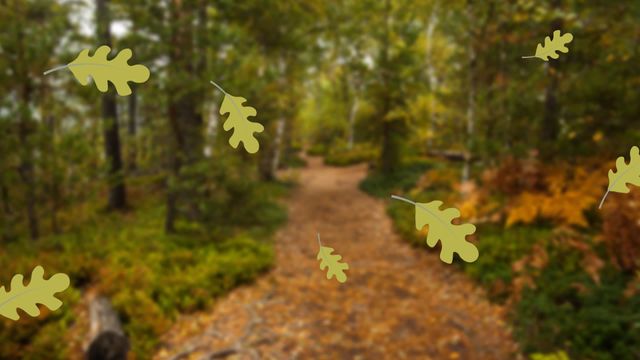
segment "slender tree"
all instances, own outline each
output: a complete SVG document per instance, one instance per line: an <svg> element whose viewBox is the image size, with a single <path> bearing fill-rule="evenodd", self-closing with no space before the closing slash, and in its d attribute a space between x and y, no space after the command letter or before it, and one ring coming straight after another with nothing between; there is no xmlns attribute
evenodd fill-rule
<svg viewBox="0 0 640 360"><path fill-rule="evenodd" d="M123 210L127 207L125 182L123 169L116 98L113 89L101 95L102 108L103 130L105 149L105 155L108 165L108 182L109 186L108 207L111 210ZM111 22L109 4L109 0L96 0L96 14L97 24L96 28L98 41L102 45L112 46L111 31L110 32Z"/></svg>

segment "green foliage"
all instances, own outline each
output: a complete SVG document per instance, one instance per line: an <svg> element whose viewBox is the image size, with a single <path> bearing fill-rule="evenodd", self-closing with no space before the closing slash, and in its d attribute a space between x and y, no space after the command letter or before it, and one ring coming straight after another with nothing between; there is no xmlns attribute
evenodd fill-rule
<svg viewBox="0 0 640 360"><path fill-rule="evenodd" d="M346 166L363 162L373 162L378 156L378 151L370 145L359 144L348 150L346 147L335 148L331 147L325 159L325 163L336 166Z"/></svg>
<svg viewBox="0 0 640 360"><path fill-rule="evenodd" d="M566 348L571 358L584 359L635 359L640 352L640 345L637 340L640 336L640 297L639 293L627 298L623 293L630 279L609 266L602 272L600 284L595 284L583 270L575 253L564 250L550 249L549 266L544 269L536 281L536 289L526 288L522 295L522 299L516 306L513 316L513 321L516 335L525 352L549 352L559 348Z"/></svg>
<svg viewBox="0 0 640 360"><path fill-rule="evenodd" d="M546 354L536 353L531 355L530 359L533 360L570 360L567 354L563 351L558 351L558 352Z"/></svg>
<svg viewBox="0 0 640 360"><path fill-rule="evenodd" d="M323 144L322 143L318 143L313 145L308 149L307 153L312 156L321 156L326 155L327 151L327 147Z"/></svg>
<svg viewBox="0 0 640 360"><path fill-rule="evenodd" d="M263 197L254 209L262 218L254 224L225 224L219 233L237 233L224 238L214 237L208 232L196 227L174 235L165 235L162 229L164 208L153 201L148 201L132 214L98 214L87 224L69 232L42 240L39 248L23 251L29 248L25 242L15 243L0 256L0 261L7 269L23 269L35 261L54 271L64 270L69 274L74 287L91 285L111 298L115 308L122 317L125 330L131 339L134 353L142 359L152 352L160 335L166 330L178 313L202 310L212 303L216 297L236 286L250 281L272 265L273 252L270 242L264 238L286 218L283 209ZM72 319L71 308L78 302L79 293L70 289L61 294L64 306L44 319L20 324L19 328L6 322L0 323L0 332L7 341L0 343L0 358L11 358L26 350L19 345L25 343L19 339L33 339L28 351L32 359L54 356L65 358L66 343L62 338ZM283 185L271 184L259 193L282 194L286 189Z"/></svg>
<svg viewBox="0 0 640 360"><path fill-rule="evenodd" d="M296 153L291 153L285 154L285 156L282 162L282 167L287 168L301 168L306 166L307 165L307 161L302 158L298 152L294 152Z"/></svg>
<svg viewBox="0 0 640 360"><path fill-rule="evenodd" d="M389 173L374 172L369 174L360 184L360 189L374 196L386 198L390 196L393 192L401 193L413 187L419 178L425 171L433 166L432 162L425 160L412 160L400 166L396 171Z"/></svg>
<svg viewBox="0 0 640 360"><path fill-rule="evenodd" d="M551 229L520 226L505 228L499 225L479 226L477 233L479 240L477 244L481 255L476 262L469 264L464 264L464 271L484 286L491 289L498 282L509 284L514 276L512 264L529 253L535 243L544 243L551 233ZM501 291L496 291L491 294L497 299L503 299L508 295L504 287Z"/></svg>

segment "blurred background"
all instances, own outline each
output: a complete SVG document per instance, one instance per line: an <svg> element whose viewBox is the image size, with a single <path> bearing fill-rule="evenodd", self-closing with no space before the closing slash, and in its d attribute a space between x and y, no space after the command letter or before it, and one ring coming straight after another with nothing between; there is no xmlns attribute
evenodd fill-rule
<svg viewBox="0 0 640 360"><path fill-rule="evenodd" d="M640 2L634 1L576 0L453 1L431 0L134 0L2 0L0 8L0 283L7 288L13 274L29 274L36 265L43 265L47 277L56 272L68 273L73 285L59 296L65 303L59 310L0 322L0 359L80 359L87 346L85 335L90 326L89 303L97 293L109 300L131 345L131 358L151 359L162 345L162 338L182 315L214 312L217 298L281 265L277 257L278 229L286 229L288 209L305 184L295 180L312 169L315 178L360 168L362 198L379 197L401 241L415 245L410 251L438 258L438 251L425 246L426 229L416 232L413 207L388 198L393 193L421 202L439 200L462 211L461 221L475 224L480 258L470 265L456 257L451 271L471 282L493 306L502 309L509 336L517 346L510 357L477 356L483 358L582 359L640 359L640 189L632 186L629 194L609 193L601 208L597 208L608 186L607 173L620 155L628 160L630 147L640 144ZM125 97L97 91L93 82L81 87L67 68L44 76L46 70L71 62L83 48L94 50L105 43L113 48L111 57L126 47L134 50L130 64L145 64L152 77ZM265 126L257 155L231 148L218 111L224 95L211 85L210 79L257 110L256 120ZM536 46L557 29L574 34L568 52L555 60L521 59L535 53ZM304 234L294 241L314 243L316 233ZM470 358L453 351L447 358ZM336 358L358 358L347 352Z"/></svg>

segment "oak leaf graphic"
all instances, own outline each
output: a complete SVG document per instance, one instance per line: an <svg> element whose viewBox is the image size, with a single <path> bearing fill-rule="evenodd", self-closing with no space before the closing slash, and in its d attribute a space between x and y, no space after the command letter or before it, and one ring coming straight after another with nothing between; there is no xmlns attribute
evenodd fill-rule
<svg viewBox="0 0 640 360"><path fill-rule="evenodd" d="M46 71L44 75L61 69L68 68L81 85L86 86L89 82L89 77L93 78L95 84L98 90L103 93L108 91L108 82L111 82L115 87L118 95L123 96L131 95L132 91L127 82L144 83L149 79L150 75L149 69L143 65L129 65L128 61L132 57L133 53L131 49L124 49L117 54L111 61L106 58L112 50L109 46L101 45L95 52L93 56L89 55L90 49L83 49L74 60L68 64Z"/></svg>
<svg viewBox="0 0 640 360"><path fill-rule="evenodd" d="M40 314L40 310L36 304L42 304L53 311L57 310L63 303L53 295L56 293L61 292L68 288L70 281L69 277L63 273L57 273L47 280L43 278L44 272L43 267L38 265L33 269L30 282L26 287L23 283L23 274L15 274L11 280L10 291L6 291L4 285L0 289L0 315L4 316L12 320L17 321L20 317L17 312L17 309L21 309L34 318Z"/></svg>
<svg viewBox="0 0 640 360"><path fill-rule="evenodd" d="M476 261L479 256L479 252L475 245L465 240L466 236L474 233L476 229L475 225L471 224L452 224L452 220L460 216L460 211L455 208L439 209L443 202L438 200L432 201L428 203L418 203L392 194L392 198L410 203L415 206L415 223L417 230L421 230L426 225L428 224L427 245L433 248L439 240L441 244L440 260L450 265L453 261L453 256L455 252L466 262L470 263Z"/></svg>
<svg viewBox="0 0 640 360"><path fill-rule="evenodd" d="M621 193L629 193L630 190L628 184L640 186L640 150L637 146L633 146L630 150L630 160L628 165L623 156L618 157L616 161L616 171L610 169L608 173L609 185L600 203L599 208L601 208L607 196L611 191Z"/></svg>
<svg viewBox="0 0 640 360"><path fill-rule="evenodd" d="M332 254L334 250L333 248L324 246L321 244L319 235L318 233L319 251L317 256L317 260L320 260L320 269L323 270L327 267L327 273L326 275L327 279L331 279L334 275L338 282L343 283L347 281L347 275L343 272L349 269L348 263L342 262L339 261L342 259L341 255L336 254Z"/></svg>
<svg viewBox="0 0 640 360"><path fill-rule="evenodd" d="M560 58L557 52L568 53L569 49L565 45L569 43L573 40L573 35L570 33L566 33L562 35L560 30L555 30L553 34L553 39L548 36L545 39L544 44L538 44L536 50L535 55L531 56L525 56L522 58L531 58L535 57L543 60L548 61L550 57L554 59Z"/></svg>
<svg viewBox="0 0 640 360"><path fill-rule="evenodd" d="M229 94L218 85L212 81L210 82L225 94L220 110L220 115L229 114L222 127L226 131L233 129L233 134L229 139L229 143L234 149L238 147L239 143L242 142L246 151L253 154L259 150L259 143L255 137L254 133L259 133L264 130L264 126L260 123L249 121L248 118L249 117L258 115L256 109L250 106L242 105L247 101L245 98L233 96Z"/></svg>

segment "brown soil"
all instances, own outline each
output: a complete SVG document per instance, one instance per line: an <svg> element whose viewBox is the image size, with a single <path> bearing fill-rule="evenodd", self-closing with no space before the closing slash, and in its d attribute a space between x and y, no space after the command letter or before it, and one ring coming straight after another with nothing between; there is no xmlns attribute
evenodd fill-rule
<svg viewBox="0 0 640 360"><path fill-rule="evenodd" d="M513 359L517 350L504 319L504 309L488 302L483 292L453 266L440 262L435 250L412 248L393 231L391 220L385 215L385 201L372 198L358 190L358 184L367 172L364 165L340 168L323 166L320 159L310 158L308 167L300 172L298 186L288 201L289 222L276 236L276 267L252 285L236 289L219 301L210 312L182 317L164 338L156 359L489 359ZM318 250L316 232L321 234L323 245L333 247L349 265L347 282L343 284L327 279L316 258Z"/></svg>

